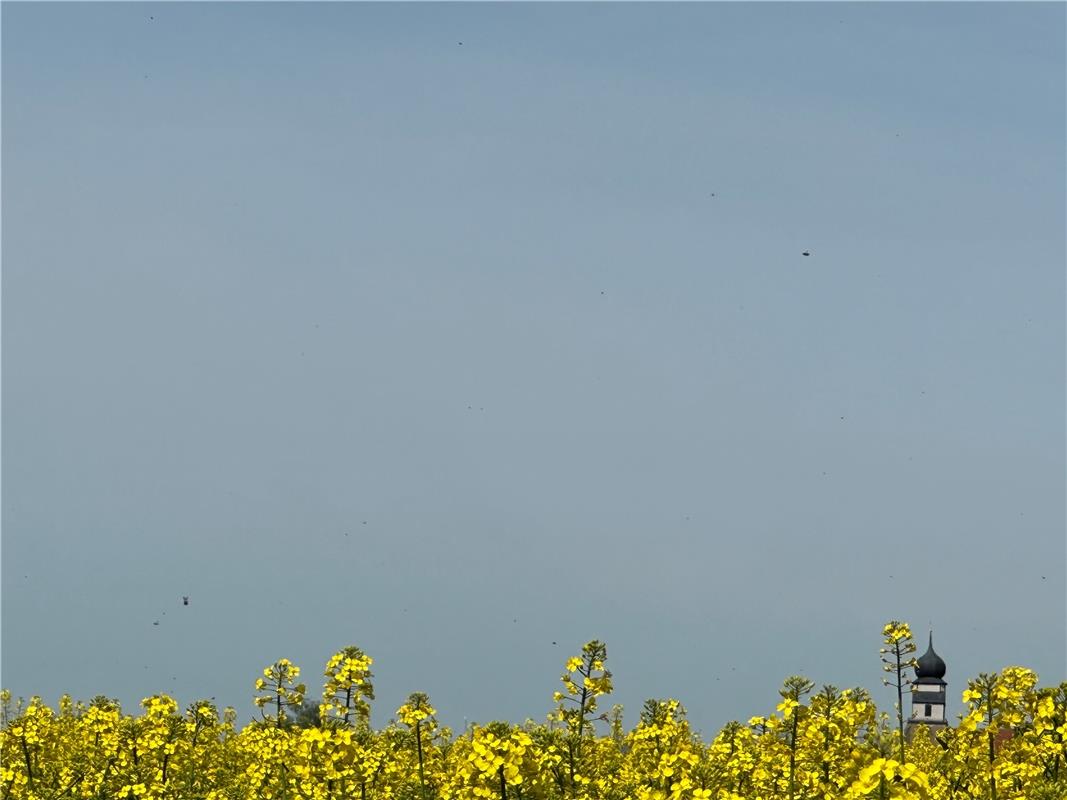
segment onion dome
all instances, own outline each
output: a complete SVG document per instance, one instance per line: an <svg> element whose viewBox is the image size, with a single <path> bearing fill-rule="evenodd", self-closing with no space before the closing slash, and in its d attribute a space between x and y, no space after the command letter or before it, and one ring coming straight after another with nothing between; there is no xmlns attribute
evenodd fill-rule
<svg viewBox="0 0 1067 800"><path fill-rule="evenodd" d="M932 643L932 632L931 632L927 651L917 661L915 667L916 679L931 678L939 680L943 679L947 669L946 665L942 658L934 651Z"/></svg>

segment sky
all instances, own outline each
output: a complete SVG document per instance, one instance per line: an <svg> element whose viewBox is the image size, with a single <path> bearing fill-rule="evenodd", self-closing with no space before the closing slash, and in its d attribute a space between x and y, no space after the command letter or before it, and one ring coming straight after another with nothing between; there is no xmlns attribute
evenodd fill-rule
<svg viewBox="0 0 1067 800"><path fill-rule="evenodd" d="M1017 664L1037 670L1046 686L1067 678L1065 471L1065 6L1061 4L2 4L2 683L16 695L118 697L127 711L160 690L186 704L207 696L251 719L254 679L282 656L297 662L313 694L328 656L353 643L375 658L374 724L384 724L411 691L427 691L444 724L545 718L565 662L589 639L603 639L627 726L646 698L678 698L701 733L772 710L786 676L869 690L887 711L895 696L881 686L881 627L892 618L910 621L923 651L929 629L947 666L951 716L969 677Z"/></svg>

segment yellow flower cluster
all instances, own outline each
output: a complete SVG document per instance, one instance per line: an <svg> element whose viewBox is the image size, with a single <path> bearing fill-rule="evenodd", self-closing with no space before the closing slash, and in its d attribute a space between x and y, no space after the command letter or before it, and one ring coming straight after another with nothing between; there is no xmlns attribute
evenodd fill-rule
<svg viewBox="0 0 1067 800"><path fill-rule="evenodd" d="M374 660L357 647L349 646L333 655L328 661L324 673L325 680L320 707L320 714L324 720L339 721L345 725L355 722L362 725L370 725L370 708L369 701L375 699L371 681L372 675L370 668Z"/></svg>
<svg viewBox="0 0 1067 800"><path fill-rule="evenodd" d="M345 648L327 661L322 703L306 705L298 667L284 658L267 667L254 686L262 718L237 729L235 712L201 699L182 711L174 699L162 694L143 699L138 714L124 714L115 701L99 696L87 704L63 697L54 710L37 697L15 702L8 692L0 693L0 797L13 800L194 800L498 800L1064 800L1067 796L1067 683L1041 688L1033 671L1014 666L970 680L962 694L965 712L935 739L924 732L903 743L897 717L879 713L865 689L816 688L803 676L792 676L780 687L776 712L728 724L708 742L690 728L683 706L675 699L646 701L633 728L623 729L621 706L600 714L597 704L613 691L604 643L593 641L567 662L546 724L494 722L473 726L457 735L440 724L426 694L413 692L389 723L375 730L369 723L372 659L357 648ZM911 631L895 622L883 631L884 643L903 654Z"/></svg>

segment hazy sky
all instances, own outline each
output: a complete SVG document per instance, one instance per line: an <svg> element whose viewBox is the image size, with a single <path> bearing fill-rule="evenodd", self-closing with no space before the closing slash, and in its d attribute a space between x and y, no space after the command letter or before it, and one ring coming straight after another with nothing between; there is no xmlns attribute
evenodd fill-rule
<svg viewBox="0 0 1067 800"><path fill-rule="evenodd" d="M246 720L259 670L281 656L298 662L314 692L329 654L354 643L376 658L375 724L384 723L411 690L427 691L444 721L544 718L565 660L590 638L603 638L629 725L646 697L678 697L702 732L773 709L782 679L798 671L821 683L867 686L890 709L877 658L883 622L905 618L923 641L932 621L955 715L966 677L1022 663L1051 683L1065 679L1065 8L1064 4L292 5L3 4L3 437L2 684L17 694L117 696L128 710L153 691L235 705Z"/></svg>

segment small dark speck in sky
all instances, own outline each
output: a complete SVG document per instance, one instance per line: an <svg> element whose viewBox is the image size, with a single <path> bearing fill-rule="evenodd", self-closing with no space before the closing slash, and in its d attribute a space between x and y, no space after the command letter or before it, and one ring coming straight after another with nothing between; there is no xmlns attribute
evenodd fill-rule
<svg viewBox="0 0 1067 800"><path fill-rule="evenodd" d="M802 255L806 257L811 255L810 251L806 250L802 252Z"/></svg>
<svg viewBox="0 0 1067 800"><path fill-rule="evenodd" d="M189 597L187 596L182 596L183 605L188 607L189 603Z"/></svg>
<svg viewBox="0 0 1067 800"><path fill-rule="evenodd" d="M160 622L158 620L153 622L153 626L159 626L160 624Z"/></svg>

